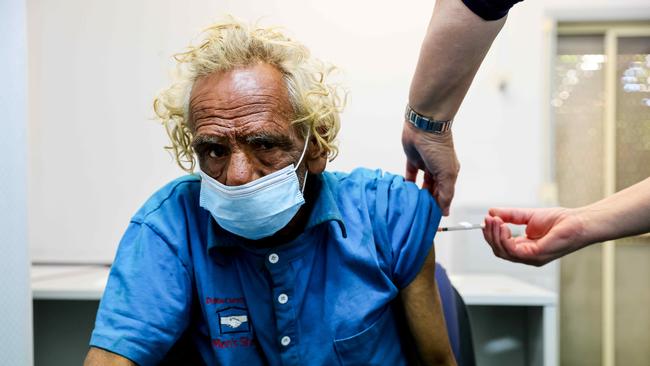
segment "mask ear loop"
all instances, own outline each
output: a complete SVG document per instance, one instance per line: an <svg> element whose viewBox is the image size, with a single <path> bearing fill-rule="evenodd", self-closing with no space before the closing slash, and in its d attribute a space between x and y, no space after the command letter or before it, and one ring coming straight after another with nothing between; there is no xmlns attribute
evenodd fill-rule
<svg viewBox="0 0 650 366"><path fill-rule="evenodd" d="M305 140L305 144L300 158L293 172L297 171L297 170L303 159L307 149L309 141L310 134L310 130L309 129ZM308 174L308 169L305 173L305 174L301 191L301 194L304 194L304 191Z"/></svg>
<svg viewBox="0 0 650 366"><path fill-rule="evenodd" d="M304 194L304 191L306 186L306 182L308 174L308 171L306 171L305 174L302 187L301 192L301 194Z"/></svg>

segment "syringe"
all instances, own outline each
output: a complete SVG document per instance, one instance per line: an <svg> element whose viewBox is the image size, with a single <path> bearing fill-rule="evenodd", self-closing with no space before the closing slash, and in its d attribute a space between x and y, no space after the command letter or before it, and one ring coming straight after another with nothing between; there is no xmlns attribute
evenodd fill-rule
<svg viewBox="0 0 650 366"><path fill-rule="evenodd" d="M472 224L468 222L459 222L458 225L454 226L439 227L437 231L439 232L452 231L467 230L478 229L482 229L485 227L484 224Z"/></svg>

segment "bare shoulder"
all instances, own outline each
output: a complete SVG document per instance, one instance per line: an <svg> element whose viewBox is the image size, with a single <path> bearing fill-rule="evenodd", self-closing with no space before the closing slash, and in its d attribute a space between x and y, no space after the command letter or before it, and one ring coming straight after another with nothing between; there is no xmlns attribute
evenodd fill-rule
<svg viewBox="0 0 650 366"><path fill-rule="evenodd" d="M88 353L84 362L84 366L136 366L136 364L130 360L124 357L108 351L99 348L91 347Z"/></svg>

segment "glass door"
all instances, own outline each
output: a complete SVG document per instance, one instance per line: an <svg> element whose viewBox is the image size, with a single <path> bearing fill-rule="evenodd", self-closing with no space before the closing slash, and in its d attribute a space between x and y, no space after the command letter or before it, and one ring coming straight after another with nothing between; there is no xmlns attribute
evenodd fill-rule
<svg viewBox="0 0 650 366"><path fill-rule="evenodd" d="M612 194L650 176L650 24L602 24L559 24L552 84L551 104L555 142L555 171L559 204L568 207L582 206ZM562 365L647 365L650 356L650 237L646 235L592 246L562 259L560 273L560 357Z"/></svg>
<svg viewBox="0 0 650 366"><path fill-rule="evenodd" d="M633 35L637 32L613 32L615 47L616 88L614 117L615 134L615 188L617 192L650 176L650 33L646 36ZM615 364L620 365L648 365L650 361L650 234L616 241L614 245L614 292L614 334Z"/></svg>

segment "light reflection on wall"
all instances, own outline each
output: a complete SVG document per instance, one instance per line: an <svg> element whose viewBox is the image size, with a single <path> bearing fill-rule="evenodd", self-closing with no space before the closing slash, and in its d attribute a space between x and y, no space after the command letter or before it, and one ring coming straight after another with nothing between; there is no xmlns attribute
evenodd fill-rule
<svg viewBox="0 0 650 366"><path fill-rule="evenodd" d="M638 92L645 93L650 92L650 55L633 55L633 61L628 62L628 65L620 79L624 91L633 93ZM650 107L650 98L642 98L642 102L647 106Z"/></svg>
<svg viewBox="0 0 650 366"><path fill-rule="evenodd" d="M551 103L553 107L558 108L564 105L565 101L571 97L571 93L575 86L579 84L582 79L592 77L594 72L602 69L607 57L601 54L588 54L586 55L558 55L557 62L556 72L564 72L564 74L555 76L561 77L561 81L556 87L556 91L552 94ZM633 61L630 61L620 77L620 80L623 91L631 93L650 93L650 54L640 55L633 55ZM640 98L641 104L650 108L650 94Z"/></svg>
<svg viewBox="0 0 650 366"><path fill-rule="evenodd" d="M565 101L569 99L574 88L580 83L581 79L593 77L595 71L601 70L606 59L604 54L586 54L584 55L558 55L556 62L556 73L564 73L555 76L561 78L561 80L552 96L551 101L552 106L558 108L564 105Z"/></svg>

